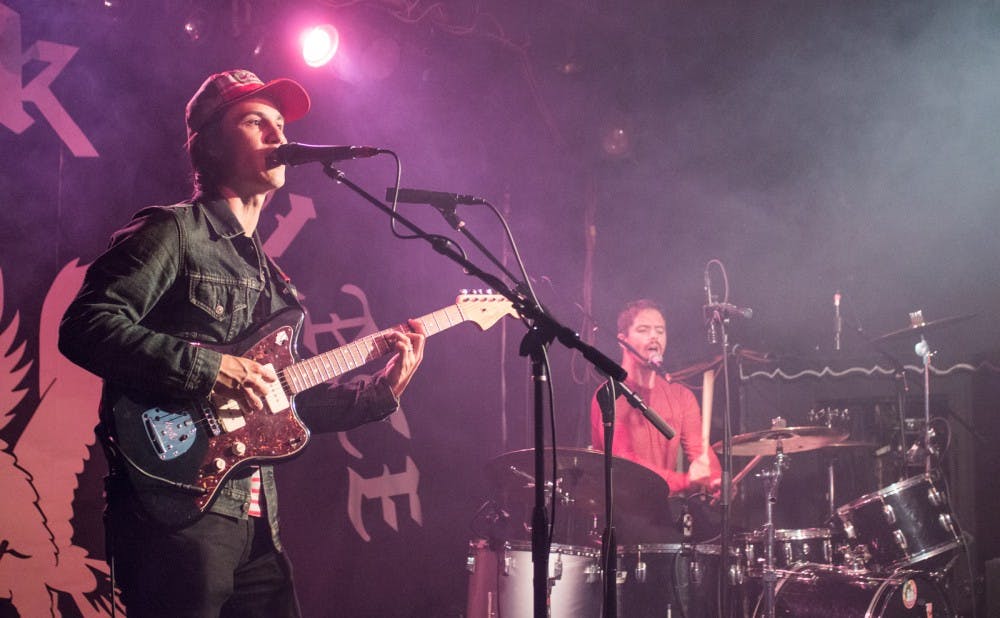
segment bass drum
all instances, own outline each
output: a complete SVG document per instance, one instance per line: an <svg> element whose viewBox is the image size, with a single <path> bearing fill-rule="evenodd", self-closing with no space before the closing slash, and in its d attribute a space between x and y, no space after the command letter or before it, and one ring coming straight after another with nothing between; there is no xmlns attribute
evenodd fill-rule
<svg viewBox="0 0 1000 618"><path fill-rule="evenodd" d="M795 567L789 575L777 583L775 597L775 616L803 618L925 618L932 615L936 618L953 616L944 593L930 578L920 572L900 571L886 577L877 577L865 572L824 565L804 564ZM753 616L763 618L766 614L762 597Z"/></svg>
<svg viewBox="0 0 1000 618"><path fill-rule="evenodd" d="M466 617L471 618L512 618L532 616L534 595L533 578L533 565L530 544L517 542L499 542L493 547L485 540L471 541L466 565L470 573ZM597 618L601 616L603 580L598 549L584 547L552 544L549 557L548 581L550 618Z"/></svg>

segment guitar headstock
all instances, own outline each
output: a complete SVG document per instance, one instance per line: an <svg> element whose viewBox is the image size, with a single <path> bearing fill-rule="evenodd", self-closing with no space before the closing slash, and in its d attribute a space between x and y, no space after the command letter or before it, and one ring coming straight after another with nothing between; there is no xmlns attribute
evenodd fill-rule
<svg viewBox="0 0 1000 618"><path fill-rule="evenodd" d="M460 307L464 319L474 322L484 331L490 328L504 316L519 317L510 300L499 294L469 293L463 293L456 298L456 305Z"/></svg>

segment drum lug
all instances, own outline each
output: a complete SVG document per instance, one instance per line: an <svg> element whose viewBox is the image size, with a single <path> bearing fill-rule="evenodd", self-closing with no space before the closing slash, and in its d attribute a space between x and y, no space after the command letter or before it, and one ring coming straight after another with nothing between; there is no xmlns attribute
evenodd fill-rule
<svg viewBox="0 0 1000 618"><path fill-rule="evenodd" d="M893 536L898 546L905 552L908 548L908 544L906 539L902 531L898 530L893 530Z"/></svg>
<svg viewBox="0 0 1000 618"><path fill-rule="evenodd" d="M584 569L585 579L585 583L590 584L596 583L602 579L602 569L597 565L593 564L588 566ZM618 573L620 580L622 574Z"/></svg>
<svg viewBox="0 0 1000 618"><path fill-rule="evenodd" d="M510 554L510 548L509 544L505 544L503 558L502 562L503 566L502 573L505 576L509 576L511 568L513 564L514 557Z"/></svg>
<svg viewBox="0 0 1000 618"><path fill-rule="evenodd" d="M956 528L952 519L951 515L947 513L943 513L939 515L939 520L943 528L947 530L952 536L957 538L958 534Z"/></svg>
<svg viewBox="0 0 1000 618"><path fill-rule="evenodd" d="M845 534L847 538L852 539L856 538L856 532L855 528L853 524L850 520L843 520L843 529Z"/></svg>
<svg viewBox="0 0 1000 618"><path fill-rule="evenodd" d="M887 504L883 504L883 511L886 520L888 524L892 525L896 523L896 517L893 509L891 505Z"/></svg>
<svg viewBox="0 0 1000 618"><path fill-rule="evenodd" d="M695 556L689 564L690 582L696 586L700 586L703 581L703 571L701 563L700 563Z"/></svg>
<svg viewBox="0 0 1000 618"><path fill-rule="evenodd" d="M556 554L556 559L552 566L552 570L550 573L550 579L554 580L558 580L562 578L563 571L562 554Z"/></svg>
<svg viewBox="0 0 1000 618"><path fill-rule="evenodd" d="M745 574L743 569L737 564L731 564L729 568L729 578L732 585L737 586L742 586L745 581Z"/></svg>
<svg viewBox="0 0 1000 618"><path fill-rule="evenodd" d="M641 556L637 563L634 572L636 583L645 583L647 580L647 566L645 562L641 560Z"/></svg>
<svg viewBox="0 0 1000 618"><path fill-rule="evenodd" d="M938 490L932 485L928 490L928 499L932 505L939 507L943 506L946 502L945 496Z"/></svg>

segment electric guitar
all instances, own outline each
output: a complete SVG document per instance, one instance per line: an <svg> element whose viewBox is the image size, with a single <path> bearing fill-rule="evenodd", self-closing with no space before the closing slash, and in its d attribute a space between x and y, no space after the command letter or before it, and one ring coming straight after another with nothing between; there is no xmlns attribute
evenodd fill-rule
<svg viewBox="0 0 1000 618"><path fill-rule="evenodd" d="M177 402L151 401L132 391L114 391L106 400L114 421L114 447L125 461L130 481L136 486L139 500L155 521L166 526L180 526L198 517L214 499L221 484L236 471L255 462L273 462L290 458L303 450L311 434L295 411L294 396L395 351L387 336L391 330L412 331L408 325L398 325L302 361L296 359L296 343L304 316L298 309L290 308L278 313L238 342L223 346L199 344L224 353L246 357L273 369L279 380L271 383L261 411L250 407L243 393L213 394L208 399ZM470 320L485 331L506 315L518 317L510 301L497 294L463 294L450 306L418 318L428 337Z"/></svg>

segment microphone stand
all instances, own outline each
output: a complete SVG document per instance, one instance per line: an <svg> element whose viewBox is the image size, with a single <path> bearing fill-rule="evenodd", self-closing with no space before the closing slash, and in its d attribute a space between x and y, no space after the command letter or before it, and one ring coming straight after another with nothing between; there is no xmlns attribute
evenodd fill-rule
<svg viewBox="0 0 1000 618"><path fill-rule="evenodd" d="M323 165L323 172L336 182L345 186L421 238L427 241L435 251L461 266L467 274L477 277L497 292L510 300L521 316L530 326L520 346L520 355L530 357L534 384L535 478L535 504L532 517L533 603L535 618L544 618L548 615L547 598L549 545L547 517L545 511L544 436L543 397L548 378L545 369L545 350L555 339L568 348L578 350L584 358L604 374L620 382L628 376L623 368L594 347L582 341L578 333L563 325L541 307L537 301L511 289L499 278L481 269L451 247L445 239L428 234L408 219L395 211L352 181L341 171L327 163ZM496 259L477 241L476 245L496 264Z"/></svg>
<svg viewBox="0 0 1000 618"><path fill-rule="evenodd" d="M720 310L711 306L707 307L710 312L708 325L710 336L714 337L717 333L722 355L723 382L725 386L725 413L723 417L723 449L721 465L720 503L721 515L721 537L719 575L721 617L731 616L731 592L728 584L730 569L730 548L732 544L731 515L731 494L730 490L732 474L732 441L729 363L730 350L726 322Z"/></svg>
<svg viewBox="0 0 1000 618"><path fill-rule="evenodd" d="M617 553L616 535L613 523L613 452L612 448L615 417L615 402L620 395L624 395L629 404L641 412L648 421L669 440L676 436L674 429L646 405L644 401L625 384L609 378L603 387L598 390L597 400L602 413L602 422L604 434L605 515L606 525L602 538L602 569L605 575L605 585L602 618L616 618L618 609L617 600L617 567L615 560Z"/></svg>
<svg viewBox="0 0 1000 618"><path fill-rule="evenodd" d="M606 527L602 537L602 568L605 575L604 584L603 618L617 618L617 567L616 563L617 549L616 534L613 523L613 495L612 447L614 424L614 402L619 395L624 395L629 404L636 409L662 434L669 440L675 436L675 431L635 393L624 384L610 378L605 387L610 395L610 402L600 402L605 430L604 460L605 468L605 507ZM442 196L429 204L439 211L452 228L464 235L512 281L516 281L516 277L473 235L457 212L458 199ZM545 530L544 509L541 514L533 511L532 522L532 536L534 544L535 531L540 526ZM536 452L544 448L544 444L537 444L537 437L543 435L543 429L537 422L541 415L535 415ZM662 367L641 359L661 377L666 377L668 372ZM634 347L622 340L618 341L638 358L642 358ZM532 372L539 376L545 370L543 365ZM535 407L541 406L537 389ZM540 562L547 565L547 558ZM536 380L536 386L543 382ZM536 495L536 504L540 503ZM541 499L544 504L544 494Z"/></svg>
<svg viewBox="0 0 1000 618"><path fill-rule="evenodd" d="M604 434L604 445L605 509L606 526L602 538L602 568L604 575L603 605L602 618L617 618L617 544L613 518L613 457L612 452L615 418L615 402L617 398L616 383L613 379L609 379L598 393L598 401L601 411ZM600 397L603 392L607 397Z"/></svg>

